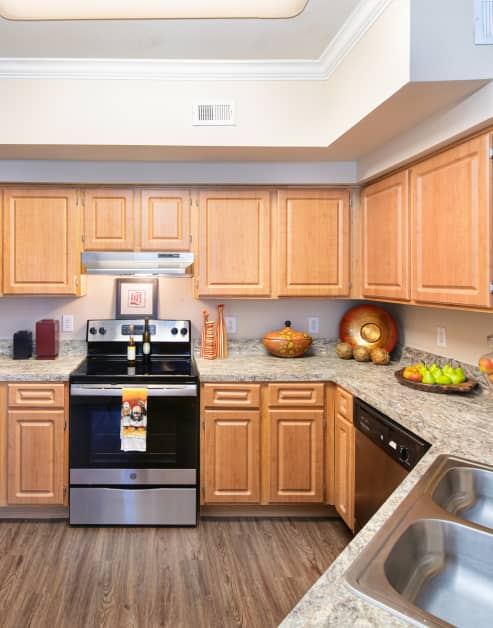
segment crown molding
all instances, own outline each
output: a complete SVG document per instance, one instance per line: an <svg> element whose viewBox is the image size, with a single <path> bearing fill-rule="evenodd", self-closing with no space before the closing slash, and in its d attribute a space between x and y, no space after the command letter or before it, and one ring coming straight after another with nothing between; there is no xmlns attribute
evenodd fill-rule
<svg viewBox="0 0 493 628"><path fill-rule="evenodd" d="M0 58L0 79L116 80L189 81L321 81L326 80L339 64L363 36L393 0L361 0L357 6L319 58L312 60L202 60L112 59L36 58Z"/></svg>

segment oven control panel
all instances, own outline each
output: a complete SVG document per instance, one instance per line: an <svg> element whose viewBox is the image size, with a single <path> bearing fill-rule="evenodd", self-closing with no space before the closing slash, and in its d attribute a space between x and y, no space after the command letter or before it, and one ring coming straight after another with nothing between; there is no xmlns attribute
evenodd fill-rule
<svg viewBox="0 0 493 628"><path fill-rule="evenodd" d="M125 319L120 320L114 319L107 319L105 320L89 320L87 323L87 331L86 338L88 342L123 342L127 343L130 335L132 335L137 339L144 333L144 319L133 320ZM190 342L191 324L189 320L167 320L150 319L149 324L150 332L152 341L163 342L181 342L186 343Z"/></svg>

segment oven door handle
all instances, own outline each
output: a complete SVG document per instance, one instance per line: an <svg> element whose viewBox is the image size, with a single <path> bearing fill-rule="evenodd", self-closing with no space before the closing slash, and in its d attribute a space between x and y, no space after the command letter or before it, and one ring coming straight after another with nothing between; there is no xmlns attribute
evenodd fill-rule
<svg viewBox="0 0 493 628"><path fill-rule="evenodd" d="M106 386L98 384L76 385L72 384L70 388L70 395L73 397L121 397L123 389L138 389L145 388L147 392L147 397L197 397L197 387L195 384L173 385L157 385L135 386L111 385Z"/></svg>

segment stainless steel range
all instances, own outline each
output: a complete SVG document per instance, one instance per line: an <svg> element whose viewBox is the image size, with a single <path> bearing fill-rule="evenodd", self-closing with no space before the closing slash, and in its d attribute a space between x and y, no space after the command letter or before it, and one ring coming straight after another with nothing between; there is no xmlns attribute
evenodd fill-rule
<svg viewBox="0 0 493 628"><path fill-rule="evenodd" d="M143 360L141 339L144 328L144 320L89 320L87 324L87 357L70 376L70 524L78 525L196 525L198 504L199 428L198 378L191 350L191 321L150 320L152 355L150 360ZM141 397L136 419L141 421L144 408L146 428L134 428L132 420L127 428L124 423L125 401L127 395ZM127 359L127 345L132 331L137 343L137 358L134 366L129 366ZM123 445L123 435L141 430L139 450Z"/></svg>

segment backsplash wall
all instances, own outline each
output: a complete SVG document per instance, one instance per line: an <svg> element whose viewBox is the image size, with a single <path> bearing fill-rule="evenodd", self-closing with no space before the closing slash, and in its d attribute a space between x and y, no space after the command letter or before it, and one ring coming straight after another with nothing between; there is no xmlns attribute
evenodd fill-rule
<svg viewBox="0 0 493 628"><path fill-rule="evenodd" d="M432 353L456 359L469 364L476 365L480 356L484 353L493 349L488 347L486 340L487 335L493 334L493 313L467 312L462 311L404 305L384 304L385 308L394 316L398 324L401 342L406 345ZM437 346L437 327L445 327L447 336L447 347L441 347Z"/></svg>
<svg viewBox="0 0 493 628"><path fill-rule="evenodd" d="M305 332L308 328L307 317L320 316L320 333L313 336L332 340L338 337L339 321L346 310L360 302L347 300L299 299L257 300L200 300L192 298L192 279L161 277L159 281L159 318L182 318L192 320L193 338L199 338L204 308L209 311L211 320L215 318L218 303L225 303L225 315L237 316L237 333L230 337L235 339L260 338L268 331L281 328L287 319L291 320L294 327ZM418 349L454 358L475 365L480 355L487 351L486 336L493 333L493 314L457 311L392 304L382 304L395 318L399 328L400 342ZM55 297L1 297L0 302L0 338L10 339L15 330L26 329L34 330L36 320L43 318L61 318L62 314L74 314L74 333L60 335L64 339L85 339L86 320L90 318L113 318L115 314L115 277L87 276L87 296L79 298ZM436 326L446 327L447 333L447 348L438 347L436 343Z"/></svg>
<svg viewBox="0 0 493 628"><path fill-rule="evenodd" d="M194 338L200 335L203 309L209 310L211 320L215 319L218 303L225 303L225 315L237 316L237 332L232 338L261 338L265 332L281 328L288 318L295 328L306 331L308 326L307 317L320 316L320 333L313 336L331 339L337 339L339 321L346 310L353 305L353 301L329 301L320 299L242 300L213 299L205 301L192 298L192 279L161 277L159 281L159 318L191 319ZM14 331L21 329L35 330L35 321L44 318L61 318L62 314L74 314L74 333L60 335L64 339L84 339L87 318L115 318L115 277L87 276L87 295L79 298L65 297L1 297L0 302L0 338L11 338Z"/></svg>

